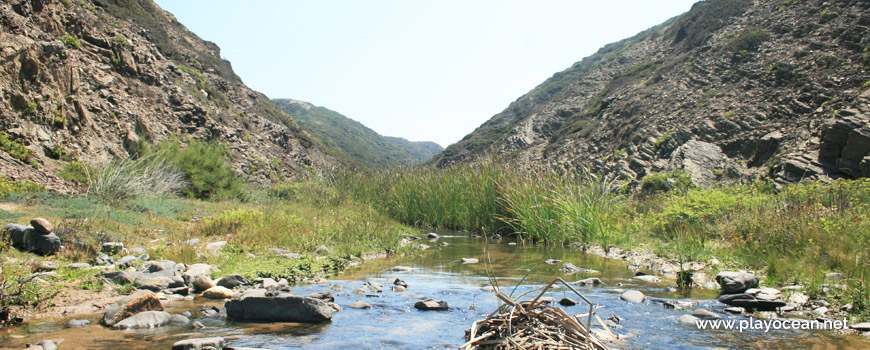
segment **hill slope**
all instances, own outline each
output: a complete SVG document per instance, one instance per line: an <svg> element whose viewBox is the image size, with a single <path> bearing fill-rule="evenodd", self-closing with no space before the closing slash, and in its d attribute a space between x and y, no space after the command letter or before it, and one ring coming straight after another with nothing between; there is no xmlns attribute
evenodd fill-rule
<svg viewBox="0 0 870 350"><path fill-rule="evenodd" d="M293 117L299 124L322 142L326 150L332 155L354 165L372 169L385 168L397 166L419 164L429 160L444 149L433 142L413 142L400 138L382 136L362 124L336 112L323 107L318 107L306 102L287 99L275 99L275 104L281 109Z"/></svg>
<svg viewBox="0 0 870 350"><path fill-rule="evenodd" d="M870 131L869 127L870 35L870 2L853 0L823 1L793 1L709 0L696 3L689 12L625 40L605 46L595 54L558 73L523 96L432 161L442 167L473 160L490 150L509 155L527 166L588 167L597 172L637 180L649 174L680 169L692 175L697 185L721 180L740 181L767 175L784 182L807 178L870 176Z"/></svg>
<svg viewBox="0 0 870 350"><path fill-rule="evenodd" d="M0 5L0 56L0 83L3 93L0 97L0 126L10 138L30 150L29 162L36 164L42 174L29 177L39 182L63 165L62 161L53 159L59 152L91 162L100 162L115 157L125 157L137 140L143 138L156 142L174 133L201 139L215 140L229 145L234 168L248 180L263 183L283 177L291 177L309 168L322 170L334 166L336 162L318 149L311 139L289 116L277 109L267 97L245 86L227 61L220 59L220 50L215 44L201 40L150 0L102 0L80 1L14 0ZM16 176L20 173L3 171L3 175Z"/></svg>

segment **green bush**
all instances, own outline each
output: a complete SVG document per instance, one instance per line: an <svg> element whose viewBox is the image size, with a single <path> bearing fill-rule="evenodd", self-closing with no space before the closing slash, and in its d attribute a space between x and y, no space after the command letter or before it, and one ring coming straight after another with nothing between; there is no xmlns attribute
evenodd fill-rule
<svg viewBox="0 0 870 350"><path fill-rule="evenodd" d="M236 173L230 166L226 159L229 152L224 145L214 142L207 142L190 139L187 147L182 148L179 140L174 138L161 142L156 148L156 153L170 164L178 168L189 183L189 187L184 192L187 196L200 199L238 198L242 195L244 188L244 181L238 177Z"/></svg>
<svg viewBox="0 0 870 350"><path fill-rule="evenodd" d="M20 142L17 140L11 140L7 133L0 131L0 150L7 152L10 156L34 167L39 166L31 157L32 151L26 147Z"/></svg>
<svg viewBox="0 0 870 350"><path fill-rule="evenodd" d="M79 161L74 160L67 163L64 167L62 171L57 174L60 178L79 184L87 184L89 180L90 176L96 175L97 171L92 167Z"/></svg>
<svg viewBox="0 0 870 350"><path fill-rule="evenodd" d="M0 198L4 198L14 193L24 193L44 191L44 187L40 185L30 181L25 180L21 181L12 182L4 177L0 176Z"/></svg>
<svg viewBox="0 0 870 350"><path fill-rule="evenodd" d="M105 165L97 175L89 179L89 192L98 198L109 203L115 204L139 197L157 197L176 193L186 186L185 178L173 166L153 156L148 156L135 159L127 158L114 160Z"/></svg>
<svg viewBox="0 0 870 350"><path fill-rule="evenodd" d="M762 43L770 39L770 33L763 29L752 27L742 31L735 37L729 41L726 47L732 52L755 51L759 48Z"/></svg>
<svg viewBox="0 0 870 350"><path fill-rule="evenodd" d="M73 49L77 49L81 48L81 44L77 38L73 36L66 34L68 35L64 35L59 38L66 46Z"/></svg>
<svg viewBox="0 0 870 350"><path fill-rule="evenodd" d="M641 191L645 194L654 194L667 192L675 189L680 191L684 191L694 187L694 185L691 180L691 176L676 170L668 173L663 173L651 174L643 178L641 185Z"/></svg>

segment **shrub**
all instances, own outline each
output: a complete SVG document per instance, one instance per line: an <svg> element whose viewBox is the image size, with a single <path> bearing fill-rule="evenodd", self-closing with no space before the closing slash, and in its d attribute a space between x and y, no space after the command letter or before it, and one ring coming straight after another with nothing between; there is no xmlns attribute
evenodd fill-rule
<svg viewBox="0 0 870 350"><path fill-rule="evenodd" d="M645 194L653 194L667 192L676 189L682 191L695 187L691 180L691 176L676 170L669 173L665 173L651 174L643 178L641 185L641 191Z"/></svg>
<svg viewBox="0 0 870 350"><path fill-rule="evenodd" d="M57 174L60 178L79 184L88 184L91 175L97 175L97 171L92 167L82 162L73 160L67 163L64 167L62 171Z"/></svg>
<svg viewBox="0 0 870 350"><path fill-rule="evenodd" d="M150 156L136 159L125 158L109 162L99 173L96 177L89 179L89 192L98 198L110 203L117 203L142 196L162 196L177 193L187 185L183 176L172 166L162 161Z"/></svg>
<svg viewBox="0 0 870 350"><path fill-rule="evenodd" d="M119 44L124 47L128 46L129 44L128 40L122 35L121 36L120 34L113 37L112 40L113 41Z"/></svg>
<svg viewBox="0 0 870 350"><path fill-rule="evenodd" d="M756 51L762 43L770 39L770 33L763 29L752 27L753 28L748 28L740 32L737 36L730 40L726 46L727 49L733 52L752 51Z"/></svg>
<svg viewBox="0 0 870 350"><path fill-rule="evenodd" d="M27 180L21 181L10 182L7 178L0 176L0 198L4 198L14 193L21 193L38 192L44 190L43 186Z"/></svg>
<svg viewBox="0 0 870 350"><path fill-rule="evenodd" d="M28 102L23 112L26 115L30 115L35 113L38 107L38 104L34 101Z"/></svg>
<svg viewBox="0 0 870 350"><path fill-rule="evenodd" d="M187 196L202 199L234 198L241 196L244 188L244 181L240 179L228 163L225 157L229 152L224 145L213 142L206 142L190 139L187 147L182 148L179 140L173 138L160 143L156 148L161 158L165 159L167 163L177 167L187 180L189 187L183 191Z"/></svg>
<svg viewBox="0 0 870 350"><path fill-rule="evenodd" d="M77 38L73 36L67 34L60 37L60 40L68 47L73 49L77 49L81 48L81 44Z"/></svg>
<svg viewBox="0 0 870 350"><path fill-rule="evenodd" d="M34 167L38 166L35 160L31 159L32 151L17 140L11 140L7 133L0 131L0 150L7 152L10 156Z"/></svg>

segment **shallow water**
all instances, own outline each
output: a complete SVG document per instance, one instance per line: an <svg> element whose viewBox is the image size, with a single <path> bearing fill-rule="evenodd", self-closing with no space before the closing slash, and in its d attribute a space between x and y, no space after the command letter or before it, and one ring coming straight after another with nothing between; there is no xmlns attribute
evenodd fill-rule
<svg viewBox="0 0 870 350"><path fill-rule="evenodd" d="M792 331L749 332L698 330L693 326L677 324L676 318L690 311L668 309L648 297L697 302L697 307L710 309L728 318L743 319L722 313L724 306L713 299L717 296L715 292L699 289L686 293L668 292L669 281L654 284L631 280L632 273L623 262L582 254L573 249L531 245L508 245L509 240L493 241L456 235L425 243L432 247L423 255L370 261L334 277L330 282L343 285L343 292L334 292L337 302L344 310L335 314L331 322L322 324L232 322L220 317L203 318L197 310L210 305L221 306L221 302L167 302L167 310L174 313L190 310L207 328L197 331L186 327L167 327L141 331L113 331L97 325L76 329L63 329L66 320L21 326L0 330L0 343L3 347L20 348L43 339L63 340L60 349L169 349L175 341L192 337L223 336L231 346L277 349L425 349L456 348L465 342L464 333L474 320L482 319L499 305L492 293L479 290L495 276L503 291L517 295L551 281L556 276L570 281L590 277L600 277L606 284L601 286L580 288L581 292L595 303L595 310L603 319L617 314L622 320L616 334L627 335L624 341L629 349L870 349L870 339L852 336L836 336L828 332ZM385 283L390 277L399 277L410 285L405 293L391 292L388 285L373 298L351 294L366 281ZM545 259L559 259L587 269L599 270L601 274L564 276L558 269L562 264L544 264ZM413 303L423 296L448 301L450 311L419 311L413 308ZM639 305L619 300L614 290L619 282L621 289L637 289L647 295L649 300ZM293 292L300 295L329 290L327 285L295 286ZM571 314L581 314L588 311L588 305L581 304L564 308ZM372 304L373 308L366 310L351 309L347 306L358 300ZM563 289L547 293L558 300L564 296L580 299ZM389 267L403 265L414 267L412 272L392 272ZM475 264L461 264L460 258L478 258L482 262ZM100 314L87 317L96 324ZM449 242L447 247L436 247L440 242Z"/></svg>

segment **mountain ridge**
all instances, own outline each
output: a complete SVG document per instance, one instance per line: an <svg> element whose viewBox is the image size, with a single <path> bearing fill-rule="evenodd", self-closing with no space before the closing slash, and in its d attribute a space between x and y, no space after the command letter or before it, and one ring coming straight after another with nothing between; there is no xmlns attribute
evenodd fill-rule
<svg viewBox="0 0 870 350"><path fill-rule="evenodd" d="M440 145L430 142L414 142L398 137L383 136L359 122L327 108L313 105L307 102L290 99L274 99L275 104L285 112L291 116L320 141L327 153L349 165L371 169L382 169L391 167L417 165L427 161L443 149Z"/></svg>
<svg viewBox="0 0 870 350"><path fill-rule="evenodd" d="M639 183L647 175L677 170L689 173L696 184L705 185L721 181L738 182L767 177L782 183L807 178L861 177L870 175L870 160L865 159L870 145L866 128L868 117L868 34L868 3L859 1L783 1L709 0L696 3L690 11L632 37L608 45L534 88L457 143L449 146L429 163L442 167L475 160L490 151L511 157L525 167L588 168L595 172Z"/></svg>

